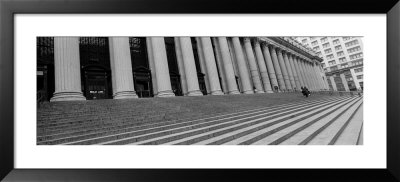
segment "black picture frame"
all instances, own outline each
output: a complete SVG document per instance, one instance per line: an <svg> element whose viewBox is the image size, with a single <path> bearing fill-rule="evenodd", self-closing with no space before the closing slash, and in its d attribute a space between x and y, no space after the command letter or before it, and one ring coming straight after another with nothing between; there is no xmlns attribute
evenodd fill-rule
<svg viewBox="0 0 400 182"><path fill-rule="evenodd" d="M245 1L235 0L223 0L215 1L211 0L195 1L173 0L166 1L158 0L80 0L18 0L14 1L0 0L0 120L0 179L7 181L169 181L225 181L230 180L253 181L400 181L400 153L399 149L400 143L399 81L400 75L399 69L400 39L399 33L400 25L400 3L396 0L379 1L345 0L327 1L309 0L300 1L286 0L273 1L249 0ZM336 13L378 13L387 15L387 169L382 169L98 169L14 169L14 51L14 14L25 14L27 13L118 13L229 13Z"/></svg>

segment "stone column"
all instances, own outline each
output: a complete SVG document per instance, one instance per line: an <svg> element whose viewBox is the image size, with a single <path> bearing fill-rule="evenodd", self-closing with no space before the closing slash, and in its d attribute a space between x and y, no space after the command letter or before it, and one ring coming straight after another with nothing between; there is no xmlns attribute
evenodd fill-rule
<svg viewBox="0 0 400 182"><path fill-rule="evenodd" d="M238 65L238 69L241 82L242 86L242 92L246 94L250 94L254 93L253 89L251 84L250 77L245 59L240 41L238 37L232 37L232 41L235 52L237 65Z"/></svg>
<svg viewBox="0 0 400 182"><path fill-rule="evenodd" d="M322 67L320 67L319 70L322 76L322 82L324 86L324 89L329 89L329 86L327 82L327 78L325 73Z"/></svg>
<svg viewBox="0 0 400 182"><path fill-rule="evenodd" d="M110 64L112 73L112 79L113 99L119 99L138 98L134 89L133 75L129 43L129 37L109 37L110 60Z"/></svg>
<svg viewBox="0 0 400 182"><path fill-rule="evenodd" d="M328 79L326 75L324 73L323 78L324 88L328 90L329 90L329 85L327 79Z"/></svg>
<svg viewBox="0 0 400 182"><path fill-rule="evenodd" d="M296 86L294 78L294 74L290 64L290 62L288 58L288 52L282 52L285 64L286 65L289 77L289 80L293 90L297 87Z"/></svg>
<svg viewBox="0 0 400 182"><path fill-rule="evenodd" d="M158 92L156 91L158 90L157 85L157 80L154 62L153 53L152 48L151 41L150 37L146 37L146 42L147 52L149 63L150 70L151 74L152 82L153 91L153 95L156 96Z"/></svg>
<svg viewBox="0 0 400 182"><path fill-rule="evenodd" d="M203 95L199 88L197 73L195 62L194 58L192 45L190 37L178 37L179 40L182 53L183 62L185 73L188 92L188 96L201 96Z"/></svg>
<svg viewBox="0 0 400 182"><path fill-rule="evenodd" d="M289 92L289 90L292 90L292 88L289 78L288 72L286 68L286 64L285 63L282 55L282 51L281 49L277 49L277 53L280 67L283 75L285 86L286 84L286 88Z"/></svg>
<svg viewBox="0 0 400 182"><path fill-rule="evenodd" d="M157 97L171 97L175 96L172 90L169 72L167 56L166 51L164 38L162 37L150 37L150 39L152 50L152 56L154 61L154 65L156 74L157 84Z"/></svg>
<svg viewBox="0 0 400 182"><path fill-rule="evenodd" d="M348 85L347 81L344 74L342 74L344 73L340 74L341 79L345 89L345 91L350 91Z"/></svg>
<svg viewBox="0 0 400 182"><path fill-rule="evenodd" d="M266 50L268 58L265 58L265 61L261 50L259 41L258 40L254 40L254 47L255 53L257 60L258 65L261 75L261 77L264 87L266 93L273 93L271 85L270 78L274 80L276 86L278 86L275 74L269 52L268 48L266 48ZM266 62L269 62L269 69L271 69L270 73L271 77L267 75L269 74L267 70Z"/></svg>
<svg viewBox="0 0 400 182"><path fill-rule="evenodd" d="M309 66L310 70L310 74L312 75L314 82L314 88L315 90L319 90L318 82L316 73L314 69L314 63L312 62L310 62Z"/></svg>
<svg viewBox="0 0 400 182"><path fill-rule="evenodd" d="M54 37L54 61L55 83L55 91L52 98L50 100L51 102L56 101L86 100L82 93L81 86L80 60L79 51L79 37Z"/></svg>
<svg viewBox="0 0 400 182"><path fill-rule="evenodd" d="M228 94L240 94L240 93L237 88L238 88L236 83L235 76L231 59L227 41L226 37L217 37L220 48L221 56L224 69L225 77L227 82L227 86Z"/></svg>
<svg viewBox="0 0 400 182"><path fill-rule="evenodd" d="M310 84L311 90L315 90L315 80L312 73L313 73L310 68L311 68L310 64L306 59L305 63L306 69L309 76L310 82Z"/></svg>
<svg viewBox="0 0 400 182"><path fill-rule="evenodd" d="M214 56L214 52L212 46L211 41L209 37L200 37L199 40L200 46L202 51L198 54L203 54L205 66L206 70L205 70L207 77L208 78L210 87L211 95L223 95L223 93L221 90L218 73L216 65L216 61Z"/></svg>
<svg viewBox="0 0 400 182"><path fill-rule="evenodd" d="M300 90L301 86L300 82L299 73L297 67L295 65L295 59L294 61L293 56L292 54L288 54L288 57L290 65L292 69L295 82L295 83L297 90Z"/></svg>
<svg viewBox="0 0 400 182"><path fill-rule="evenodd" d="M296 61L294 62L299 74L299 80L302 88L303 87L304 87L306 83L305 78L304 72L301 66L300 59L296 56L295 56L292 58Z"/></svg>
<svg viewBox="0 0 400 182"><path fill-rule="evenodd" d="M226 80L223 63L222 58L221 50L219 45L218 38L214 37L211 38L213 44L214 44L213 50L214 50L216 62L217 67L217 71L219 72L220 81L221 85L221 88L224 94L228 94L227 82Z"/></svg>
<svg viewBox="0 0 400 182"><path fill-rule="evenodd" d="M322 80L323 82L321 75L319 71L318 64L319 63L314 63L314 64L313 68L316 74L318 89L319 90L323 89L323 84Z"/></svg>
<svg viewBox="0 0 400 182"><path fill-rule="evenodd" d="M249 64L251 74L254 85L257 91L257 93L265 93L260 79L260 76L254 54L252 47L250 38L244 38L244 45Z"/></svg>
<svg viewBox="0 0 400 182"><path fill-rule="evenodd" d="M209 75L208 75L204 56L203 52L203 47L201 43L200 37L195 37L197 50L197 53L199 60L201 72L205 75L203 77L205 82L207 95L210 95L211 93L210 85L209 80L210 80Z"/></svg>
<svg viewBox="0 0 400 182"><path fill-rule="evenodd" d="M283 76L282 77L282 72L280 67L277 55L274 47L271 45L270 47L269 45L270 54L271 52L271 57L272 59L275 72L278 82L279 86L279 90L286 90L286 88ZM267 66L268 68L268 63ZM264 52L265 54L265 51Z"/></svg>
<svg viewBox="0 0 400 182"><path fill-rule="evenodd" d="M177 61L178 65L178 68L180 76L182 92L184 96L187 96L188 94L188 89L186 79L186 74L184 66L183 56L181 46L180 41L178 37L174 37L174 41L176 56Z"/></svg>
<svg viewBox="0 0 400 182"><path fill-rule="evenodd" d="M314 65L315 63L314 62L310 64L310 66L311 72L314 77L315 82L315 86L316 90L319 90L320 88L319 83L318 76L315 70Z"/></svg>
<svg viewBox="0 0 400 182"><path fill-rule="evenodd" d="M330 76L329 78L332 85L334 91L338 91L335 81L333 76ZM328 86L329 88L329 83Z"/></svg>
<svg viewBox="0 0 400 182"><path fill-rule="evenodd" d="M303 85L310 89L311 87L310 78L305 65L306 64L302 58L299 59L299 64L303 73L304 73L304 77L305 85Z"/></svg>

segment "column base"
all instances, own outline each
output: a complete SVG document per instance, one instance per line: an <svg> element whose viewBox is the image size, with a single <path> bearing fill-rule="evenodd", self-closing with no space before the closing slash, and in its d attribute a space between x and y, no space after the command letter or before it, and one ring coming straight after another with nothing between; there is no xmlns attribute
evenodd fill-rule
<svg viewBox="0 0 400 182"><path fill-rule="evenodd" d="M233 91L228 91L229 96L230 95L239 94L241 93L237 90L231 90Z"/></svg>
<svg viewBox="0 0 400 182"><path fill-rule="evenodd" d="M59 93L54 93L53 97L50 100L50 102L63 101L74 101L85 100L87 99L83 96L82 92L57 92Z"/></svg>
<svg viewBox="0 0 400 182"><path fill-rule="evenodd" d="M139 97L137 96L135 91L120 91L122 92L117 92L117 93L113 95L113 99L134 99Z"/></svg>
<svg viewBox="0 0 400 182"><path fill-rule="evenodd" d="M275 93L271 90L268 90L264 93Z"/></svg>
<svg viewBox="0 0 400 182"><path fill-rule="evenodd" d="M211 91L211 95L224 95L224 94L221 90L217 90L215 91Z"/></svg>
<svg viewBox="0 0 400 182"><path fill-rule="evenodd" d="M258 90L254 93L260 94L261 93L265 93L265 92L261 90Z"/></svg>
<svg viewBox="0 0 400 182"><path fill-rule="evenodd" d="M196 90L194 91L189 91L187 95L188 96L203 96L203 94L200 90Z"/></svg>
<svg viewBox="0 0 400 182"><path fill-rule="evenodd" d="M166 90L168 91L164 91L158 92L158 94L154 97L175 97L175 94L171 91L173 90Z"/></svg>
<svg viewBox="0 0 400 182"><path fill-rule="evenodd" d="M254 94L254 91L252 90L246 90L248 91L243 91L243 94Z"/></svg>

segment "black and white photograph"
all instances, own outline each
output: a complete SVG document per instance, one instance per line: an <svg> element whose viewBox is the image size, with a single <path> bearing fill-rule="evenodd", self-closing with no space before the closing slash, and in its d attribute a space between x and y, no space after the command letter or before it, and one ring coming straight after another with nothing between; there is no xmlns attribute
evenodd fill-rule
<svg viewBox="0 0 400 182"><path fill-rule="evenodd" d="M182 36L167 37L157 36L78 36L37 36L36 41L36 104L37 112L36 145L363 145L363 92L364 88L363 65L363 36L355 36L200 36L196 37Z"/></svg>

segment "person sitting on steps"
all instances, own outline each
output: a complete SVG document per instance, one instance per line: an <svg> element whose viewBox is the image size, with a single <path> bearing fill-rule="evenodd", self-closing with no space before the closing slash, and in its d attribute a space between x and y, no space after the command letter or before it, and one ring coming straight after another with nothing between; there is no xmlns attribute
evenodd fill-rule
<svg viewBox="0 0 400 182"><path fill-rule="evenodd" d="M311 96L310 95L310 91L306 88L308 87L303 86L305 87L301 87L302 93L305 97Z"/></svg>

